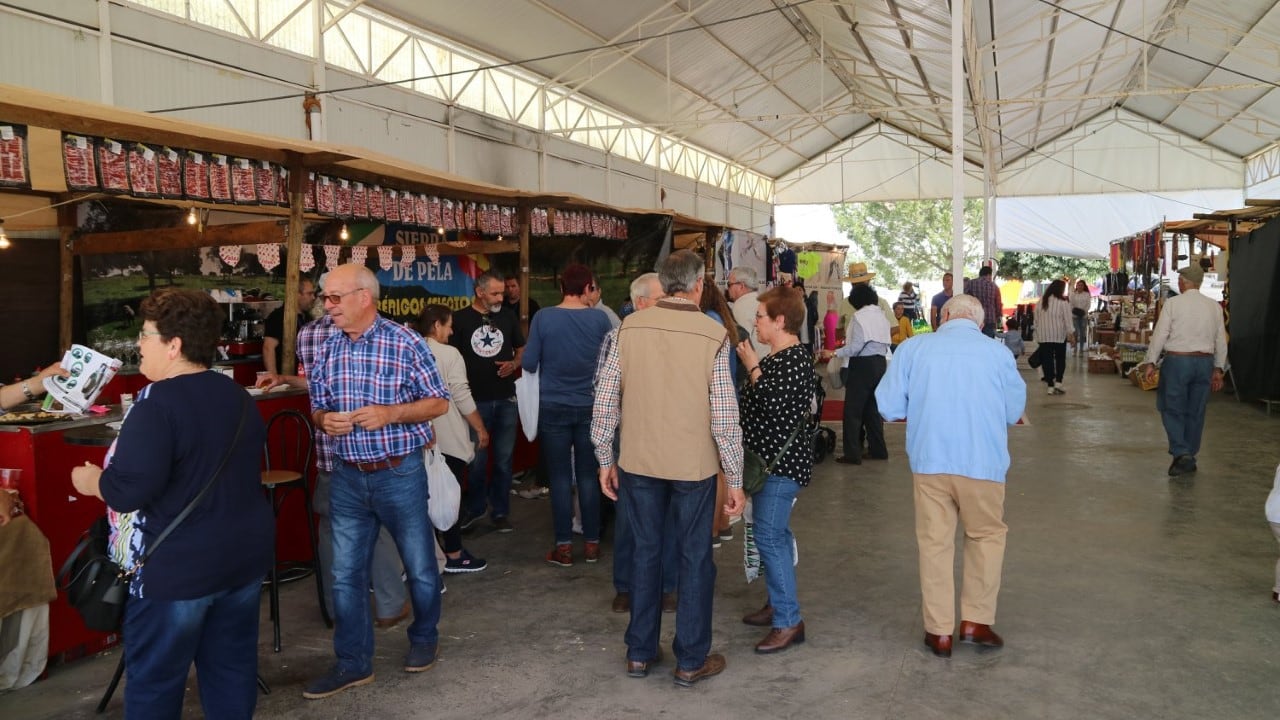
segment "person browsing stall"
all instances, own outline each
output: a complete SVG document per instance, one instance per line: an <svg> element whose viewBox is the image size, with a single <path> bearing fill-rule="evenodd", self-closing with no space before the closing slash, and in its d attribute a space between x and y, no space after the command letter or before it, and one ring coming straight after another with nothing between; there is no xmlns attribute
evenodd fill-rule
<svg viewBox="0 0 1280 720"><path fill-rule="evenodd" d="M1222 390L1228 350L1222 306L1199 291L1205 273L1198 263L1179 270L1178 286L1180 294L1165 301L1150 339L1146 355L1138 370L1149 380L1154 378L1157 363L1160 369L1157 391L1157 404L1167 436L1169 454L1174 458L1167 472L1171 477L1197 472L1196 456L1200 448L1209 393Z"/></svg>
<svg viewBox="0 0 1280 720"><path fill-rule="evenodd" d="M427 512L428 488L422 450L435 440L429 421L448 411L449 395L424 338L376 313L380 290L376 275L361 264L344 264L329 273L323 301L335 328L317 348L315 361L307 376L315 425L332 438L336 459L330 491L330 516L333 530L334 570L335 664L327 673L307 684L303 697L316 700L373 681L373 638L368 597L369 577L368 561L378 529L385 524L395 541L404 564L414 618L408 629L409 647L402 666L407 673L429 670L437 658L438 624L441 609L434 534Z"/></svg>
<svg viewBox="0 0 1280 720"><path fill-rule="evenodd" d="M805 630L797 594L794 543L790 522L797 495L812 479L813 455L808 429L817 383L812 355L797 336L805 315L802 292L788 288L773 288L761 294L756 314L755 333L770 344L770 354L762 360L757 358L749 342L739 342L736 350L750 377L741 399L742 423L745 447L769 461L779 458L761 489L752 496L755 540L764 570L768 598L763 608L742 618L745 624L771 627L770 631L754 648L758 654L776 653L805 641Z"/></svg>
<svg viewBox="0 0 1280 720"><path fill-rule="evenodd" d="M263 327L263 346L262 355L265 371L273 375L282 373L284 324L284 308L280 307L271 312L265 319ZM297 321L296 328L300 331L311 319L310 313L316 298L316 290L314 282L308 278L301 278L298 285L297 302Z"/></svg>
<svg viewBox="0 0 1280 720"><path fill-rule="evenodd" d="M666 297L649 310L628 315L607 353L598 376L591 430L603 493L611 499L621 498L635 537L629 625L625 635L627 675L642 678L660 661L661 576L660 559L668 509L674 508L674 530L680 566L675 638L675 683L686 688L725 670L725 656L710 651L715 570L711 544L717 471L723 467L729 487L725 511L736 516L744 510L742 438L737 400L727 358L732 349L725 328L698 310L704 280L704 258L682 249L664 259L658 272ZM620 454L615 458L612 441L620 425Z"/></svg>
<svg viewBox="0 0 1280 720"><path fill-rule="evenodd" d="M105 469L89 463L73 469L71 479L78 493L101 498L107 505L113 559L125 570L136 568L125 609L123 641L129 676L124 688L126 719L180 719L190 667L195 665L203 715L212 718L251 718L257 701L258 640L262 581L270 566L275 535L272 509L261 489L260 460L266 431L253 399L231 379L211 369L225 316L210 295L198 290L164 289L141 302L142 331L137 335L141 372L151 383L140 391L107 455ZM208 483L210 491L158 546L159 536ZM137 562L154 546L155 551L140 568Z"/></svg>
<svg viewBox="0 0 1280 720"><path fill-rule="evenodd" d="M954 558L957 520L964 525L964 558L958 639L962 642L992 648L1002 647L1003 639L993 631L1008 526L1003 521L1006 475L1009 467L1008 428L1019 420L1026 405L1026 387L1008 350L984 337L985 315L979 299L959 294L944 305L940 330L920 336L900 347L875 393L881 413L887 420L906 420L906 447L913 478L916 531L926 646L938 657L951 657L955 620Z"/></svg>

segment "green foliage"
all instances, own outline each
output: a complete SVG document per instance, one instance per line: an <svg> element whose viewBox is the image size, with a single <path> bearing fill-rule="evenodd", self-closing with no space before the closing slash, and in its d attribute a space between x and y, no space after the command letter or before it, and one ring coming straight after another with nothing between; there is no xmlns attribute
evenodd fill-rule
<svg viewBox="0 0 1280 720"><path fill-rule="evenodd" d="M1001 252L998 257L997 275L1004 278L1028 281L1042 281L1063 278L1083 278L1090 283L1095 283L1110 270L1106 259L1088 259L1021 252Z"/></svg>
<svg viewBox="0 0 1280 720"><path fill-rule="evenodd" d="M876 202L833 205L836 225L853 243L849 257L850 262L860 260L878 274L877 285L892 287L909 280L938 279L952 268L952 241L951 204L949 200L923 200L919 201ZM964 202L964 266L975 274L981 258L983 220L981 200L971 199Z"/></svg>

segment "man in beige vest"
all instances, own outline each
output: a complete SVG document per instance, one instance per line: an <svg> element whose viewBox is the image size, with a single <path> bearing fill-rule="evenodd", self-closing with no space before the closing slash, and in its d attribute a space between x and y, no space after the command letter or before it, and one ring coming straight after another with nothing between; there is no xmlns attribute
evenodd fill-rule
<svg viewBox="0 0 1280 720"><path fill-rule="evenodd" d="M716 573L711 544L717 473L723 467L729 487L725 512L737 516L746 504L742 486L742 439L737 402L728 360L732 348L723 326L702 313L697 306L705 283L703 259L691 251L677 251L662 262L658 275L666 296L648 311L628 315L599 367L591 433L603 492L614 501L623 496L621 505L635 536L631 578L630 622L626 634L628 676L643 678L660 659L659 638L661 619L661 549L668 508L672 513L679 565L674 682L684 688L724 670L724 655L710 653L713 592ZM621 422L620 455L615 466L612 440Z"/></svg>

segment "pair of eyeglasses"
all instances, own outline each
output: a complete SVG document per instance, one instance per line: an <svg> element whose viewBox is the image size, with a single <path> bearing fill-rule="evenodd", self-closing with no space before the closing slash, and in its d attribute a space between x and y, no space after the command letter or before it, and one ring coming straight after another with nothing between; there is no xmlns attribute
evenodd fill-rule
<svg viewBox="0 0 1280 720"><path fill-rule="evenodd" d="M332 304L339 304L344 297L351 294L366 289L364 288L355 288L353 290L341 293L335 293L323 294L316 296L323 301Z"/></svg>
<svg viewBox="0 0 1280 720"><path fill-rule="evenodd" d="M143 330L138 333L137 338L138 342L142 342L146 336L160 336L163 334L158 331L149 331Z"/></svg>

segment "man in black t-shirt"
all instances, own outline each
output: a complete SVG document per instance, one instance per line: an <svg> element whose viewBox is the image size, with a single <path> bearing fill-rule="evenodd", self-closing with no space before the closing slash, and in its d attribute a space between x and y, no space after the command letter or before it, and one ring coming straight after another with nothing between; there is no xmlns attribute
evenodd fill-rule
<svg viewBox="0 0 1280 720"><path fill-rule="evenodd" d="M284 333L284 308L280 307L270 313L264 321L263 352L263 362L266 371L274 375L281 374L283 347L282 341ZM314 304L316 294L314 281L301 277L298 288L298 313L296 329L300 330L311 318L309 312Z"/></svg>
<svg viewBox="0 0 1280 720"><path fill-rule="evenodd" d="M507 277L504 281L504 295L503 306L507 309L511 310L519 319L520 316L520 302L522 295L522 290L519 279L514 277ZM528 299L529 321L531 322L536 313L540 308L539 303L531 297Z"/></svg>
<svg viewBox="0 0 1280 720"><path fill-rule="evenodd" d="M503 306L504 290L503 279L495 273L487 272L476 278L473 304L453 313L453 333L450 341L460 352L465 362L471 392L490 439L489 448L478 448L468 474L468 486L461 510L460 524L463 529L468 529L488 510L491 520L498 532L509 532L513 529L509 521L510 492L512 481L512 461L517 429L517 409L514 383L525 341L517 314ZM493 453L493 472L488 472L489 454Z"/></svg>

